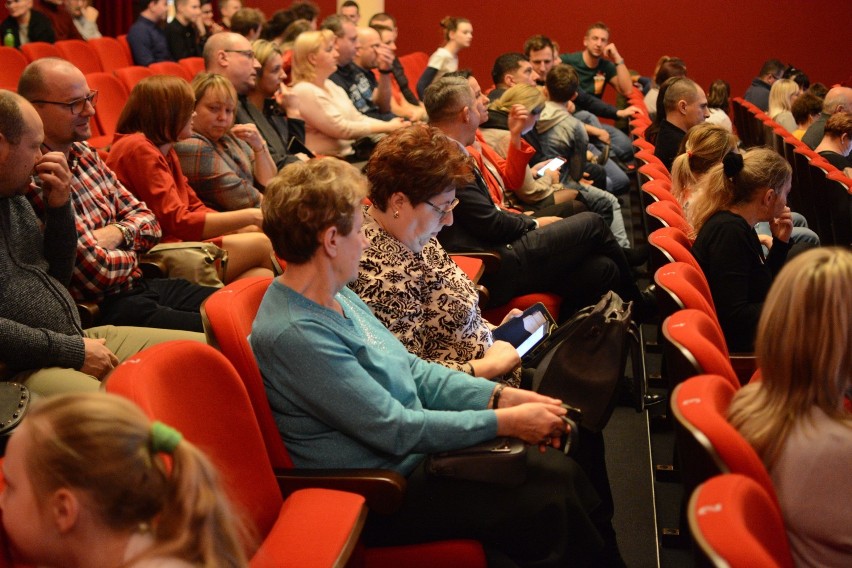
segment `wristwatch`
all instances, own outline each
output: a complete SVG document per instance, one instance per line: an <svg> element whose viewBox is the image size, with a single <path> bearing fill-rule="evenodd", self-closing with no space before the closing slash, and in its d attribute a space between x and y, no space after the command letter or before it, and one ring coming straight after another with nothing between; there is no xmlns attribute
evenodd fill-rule
<svg viewBox="0 0 852 568"><path fill-rule="evenodd" d="M124 242L124 247L127 249L131 249L133 244L133 236L130 230L121 224L117 223L113 223L112 225L119 229L122 234Z"/></svg>

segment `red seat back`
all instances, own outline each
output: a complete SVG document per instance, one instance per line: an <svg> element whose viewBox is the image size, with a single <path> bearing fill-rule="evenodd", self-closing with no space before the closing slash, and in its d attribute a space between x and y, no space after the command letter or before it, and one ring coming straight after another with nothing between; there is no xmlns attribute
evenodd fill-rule
<svg viewBox="0 0 852 568"><path fill-rule="evenodd" d="M16 92L19 79L21 74L29 62L25 56L18 50L12 47L0 46L0 88Z"/></svg>
<svg viewBox="0 0 852 568"><path fill-rule="evenodd" d="M88 42L81 40L63 40L55 43L56 48L59 52L61 57L69 61L85 74L100 72L104 70L94 49L90 46Z"/></svg>
<svg viewBox="0 0 852 568"><path fill-rule="evenodd" d="M128 93L131 92L138 82L145 78L153 75L152 71L146 67L138 66L130 66L114 70L114 75L121 81Z"/></svg>
<svg viewBox="0 0 852 568"><path fill-rule="evenodd" d="M292 468L293 465L282 440L268 401L264 384L248 339L259 305L271 281L269 277L258 277L238 280L226 286L209 297L202 309L203 320L210 344L220 349L237 371L247 391L255 415L259 424L266 450L274 468Z"/></svg>
<svg viewBox="0 0 852 568"><path fill-rule="evenodd" d="M163 61L159 62L153 63L147 67L155 74L170 75L182 78L188 81L192 80L192 77L187 69L180 64L172 61Z"/></svg>
<svg viewBox="0 0 852 568"><path fill-rule="evenodd" d="M259 535L267 535L278 516L283 500L263 443L262 437L243 383L234 368L222 354L206 344L193 341L172 341L156 345L139 353L117 367L106 383L106 390L123 396L137 403L149 417L160 420L176 428L191 442L203 450L219 470L223 482L234 503L242 506L243 511L254 523Z"/></svg>
<svg viewBox="0 0 852 568"><path fill-rule="evenodd" d="M86 78L90 88L99 92L95 118L101 133L106 136L114 135L118 119L128 97L128 93L122 83L112 74L104 72L86 74Z"/></svg>
<svg viewBox="0 0 852 568"><path fill-rule="evenodd" d="M43 42L31 42L21 46L21 50L28 60L31 62L41 58L50 57L62 57L54 44Z"/></svg>
<svg viewBox="0 0 852 568"><path fill-rule="evenodd" d="M702 310L688 308L676 312L665 319L662 326L663 334L666 340L665 353L670 385L675 386L692 375L705 373L719 375L725 378L733 389L740 388L740 382L733 367L721 328L713 318Z"/></svg>
<svg viewBox="0 0 852 568"><path fill-rule="evenodd" d="M127 61L131 62L130 65L135 64L126 34L118 35L116 38L125 54Z"/></svg>
<svg viewBox="0 0 852 568"><path fill-rule="evenodd" d="M191 80L198 74L206 70L203 57L188 57L180 60L178 63L182 66L189 76L189 80Z"/></svg>
<svg viewBox="0 0 852 568"><path fill-rule="evenodd" d="M132 58L127 57L125 50L121 43L115 38L107 37L88 39L89 46L95 51L104 71L111 72L121 68L133 65Z"/></svg>
<svg viewBox="0 0 852 568"><path fill-rule="evenodd" d="M424 52L414 52L406 55L399 56L399 61L402 66L412 91L417 97L416 86L420 77L425 70L430 56Z"/></svg>
<svg viewBox="0 0 852 568"><path fill-rule="evenodd" d="M685 218L683 211L679 206L674 203L667 201L658 201L649 204L645 210L648 217L649 229L653 231L661 227L675 227L679 229L686 235L691 235L693 231L691 226Z"/></svg>
<svg viewBox="0 0 852 568"><path fill-rule="evenodd" d="M652 232L647 239L652 248L652 267L655 271L669 263L676 262L681 262L689 264L697 270L702 270L691 252L692 243L685 233L676 227L663 227Z"/></svg>
<svg viewBox="0 0 852 568"><path fill-rule="evenodd" d="M794 564L781 512L769 494L753 480L741 475L731 474L714 477L698 487L693 493L688 506L689 526L696 542L707 561L707 565L723 565L732 568L750 568L759 566L765 568L793 568Z"/></svg>

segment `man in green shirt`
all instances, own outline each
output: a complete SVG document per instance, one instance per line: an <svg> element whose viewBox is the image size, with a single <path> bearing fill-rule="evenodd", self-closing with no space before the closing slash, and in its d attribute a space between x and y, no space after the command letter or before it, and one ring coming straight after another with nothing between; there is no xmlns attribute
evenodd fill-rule
<svg viewBox="0 0 852 568"><path fill-rule="evenodd" d="M633 88L631 76L623 58L619 53L614 43L609 42L609 28L602 22L596 22L589 27L584 38L584 50L568 54L561 55L562 62L573 66L579 75L581 90L601 98L607 83L611 83L619 93L626 96Z"/></svg>

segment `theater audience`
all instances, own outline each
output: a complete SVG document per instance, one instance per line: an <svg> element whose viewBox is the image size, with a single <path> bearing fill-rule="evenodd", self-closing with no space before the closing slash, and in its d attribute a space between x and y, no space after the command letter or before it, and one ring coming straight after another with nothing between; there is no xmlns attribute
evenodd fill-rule
<svg viewBox="0 0 852 568"><path fill-rule="evenodd" d="M8 15L0 25L0 35L5 43L8 37L14 38L12 47L18 48L22 45L33 42L42 42L53 43L57 40L50 18L41 12L33 10L33 0L7 0L6 5Z"/></svg>
<svg viewBox="0 0 852 568"><path fill-rule="evenodd" d="M33 7L36 11L40 12L49 18L55 34L55 41L74 39L83 39L74 23L72 17L67 8L72 2L65 0L35 0Z"/></svg>
<svg viewBox="0 0 852 568"><path fill-rule="evenodd" d="M808 127L818 118L822 110L823 101L808 90L796 99L792 106L791 112L796 123L797 127L791 134L796 138L801 140Z"/></svg>
<svg viewBox="0 0 852 568"><path fill-rule="evenodd" d="M416 88L418 96L422 101L426 88L434 81L441 78L444 74L458 70L458 53L463 49L470 47L473 37L473 28L469 20L465 18L447 16L439 23L443 31L444 44L440 47L430 56L426 68L419 79Z"/></svg>
<svg viewBox="0 0 852 568"><path fill-rule="evenodd" d="M604 22L599 21L590 25L587 29L583 40L584 50L560 55L562 62L575 68L580 78L580 86L585 92L594 94L597 98L602 98L607 84L611 84L620 94L627 96L633 88L633 82L629 71L615 44L610 42L610 30Z"/></svg>
<svg viewBox="0 0 852 568"><path fill-rule="evenodd" d="M755 148L743 154L729 153L706 174L702 189L691 198L687 217L697 234L692 251L708 280L716 309L729 349L742 352L753 351L755 331L764 300L774 277L786 261L793 224L786 201L791 185L791 166L773 150L766 148ZM769 222L773 239L769 254L765 256L753 227L760 221Z"/></svg>
<svg viewBox="0 0 852 568"><path fill-rule="evenodd" d="M234 115L237 99L233 85L223 76L204 72L196 76L192 84L195 95L195 111L192 136L177 143L175 147L181 167L191 187L205 205L218 211L232 211L252 207L259 207L262 197L262 189L277 172L277 168L257 127L253 124L234 124Z"/></svg>
<svg viewBox="0 0 852 568"><path fill-rule="evenodd" d="M201 9L201 14L200 18L201 22L204 27L204 31L203 35L208 36L224 31L223 27L215 21L213 5L213 0L201 0L200 11Z"/></svg>
<svg viewBox="0 0 852 568"><path fill-rule="evenodd" d="M268 398L291 457L298 468L390 468L406 476L407 487L400 510L388 516L369 516L361 540L369 546L408 543L465 536L482 542L491 561L512 561L521 565L563 566L572 562L604 565L602 538L596 526L609 524L597 516L598 498L577 464L552 447L564 430L563 410L554 399L495 383L421 360L408 352L346 284L357 276L361 254L368 244L362 231L362 201L366 194L366 180L354 167L331 157L287 167L269 186L263 205L264 227L288 268L267 290L253 325L250 342L266 382ZM516 436L540 447L527 452L527 480L509 491L502 487L428 475L424 467L424 454L461 448L491 439L498 435ZM440 226L437 214L424 202L414 204L406 199L399 205L421 222ZM456 169L449 179L470 174Z"/></svg>
<svg viewBox="0 0 852 568"><path fill-rule="evenodd" d="M781 509L795 566L842 567L848 563L852 538L852 510L845 505L851 496L847 475L852 468L852 416L849 412L850 372L852 361L849 338L852 333L852 252L838 248L825 248L803 253L781 271L769 292L758 326L755 352L762 379L739 389L728 410L728 419L753 446L769 471Z"/></svg>
<svg viewBox="0 0 852 568"><path fill-rule="evenodd" d="M224 492L214 465L176 430L160 422L152 422L136 405L120 396L102 393L88 393L53 397L37 403L11 437L2 467L6 486L0 498L6 535L24 563L42 566L125 566L130 568L207 566L213 568L238 568L246 565L237 517Z"/></svg>
<svg viewBox="0 0 852 568"><path fill-rule="evenodd" d="M140 10L139 16L130 28L127 35L127 41L130 47L135 65L146 66L156 62L173 60L166 35L161 25L165 22L167 16L168 8L166 0L136 0L136 7Z"/></svg>
<svg viewBox="0 0 852 568"><path fill-rule="evenodd" d="M320 12L319 6L311 0L294 0L288 10L294 15L294 21L301 19L307 20L310 24L310 29L314 31L317 30Z"/></svg>
<svg viewBox="0 0 852 568"><path fill-rule="evenodd" d="M72 298L65 286L70 282L76 254L77 235L70 197L71 173L63 152L42 152L43 129L41 118L29 102L14 93L0 90L0 169L5 175L0 176L0 265L3 283L0 287L0 362L2 378L25 384L33 394L46 395L73 391L98 390L101 382L119 362L158 342L176 339L205 340L202 334L180 331L104 326L84 330ZM39 175L45 207L43 222L39 220L23 193L31 188L31 174Z"/></svg>
<svg viewBox="0 0 852 568"><path fill-rule="evenodd" d="M721 126L730 132L734 131L729 114L730 110L730 104L729 100L730 92L730 85L725 81L720 79L713 82L707 95L708 111L709 115L706 119L706 122Z"/></svg>
<svg viewBox="0 0 852 568"><path fill-rule="evenodd" d="M790 79L779 79L773 83L770 90L768 114L770 118L792 133L796 128L796 122L791 111L792 105L799 96L801 92L799 85L794 81Z"/></svg>
<svg viewBox="0 0 852 568"><path fill-rule="evenodd" d="M847 176L852 177L852 159L850 155L852 148L852 113L836 113L826 121L823 140L814 150Z"/></svg>
<svg viewBox="0 0 852 568"><path fill-rule="evenodd" d="M779 59L769 59L763 63L758 76L752 80L751 84L746 91L744 95L744 99L758 107L762 112L767 112L769 107L769 97L772 84L783 77L786 67Z"/></svg>
<svg viewBox="0 0 852 568"><path fill-rule="evenodd" d="M661 87L661 95L662 105L658 104L658 116L657 121L659 128L652 142L655 146L654 155L660 159L667 169L671 170L673 161L677 154L682 140L690 128L705 121L709 115L707 99L703 89L696 83L686 77L674 77L665 82Z"/></svg>
<svg viewBox="0 0 852 568"><path fill-rule="evenodd" d="M823 139L825 124L829 117L837 113L852 113L852 87L834 86L826 93L821 114L808 128L804 135L802 136L802 140L809 148L813 149L817 147Z"/></svg>
<svg viewBox="0 0 852 568"><path fill-rule="evenodd" d="M99 11L91 5L91 0L65 0L65 10L69 13L78 32L84 40L103 37L98 27L97 22Z"/></svg>
<svg viewBox="0 0 852 568"><path fill-rule="evenodd" d="M221 25L225 31L230 31L231 19L234 14L243 7L242 0L219 0L219 11L221 19Z"/></svg>
<svg viewBox="0 0 852 568"><path fill-rule="evenodd" d="M165 33L172 59L176 61L189 57L198 57L202 55L203 41L206 41L207 33L201 17L201 11L199 0L175 0L175 18L165 26Z"/></svg>
<svg viewBox="0 0 852 568"><path fill-rule="evenodd" d="M230 27L230 31L241 35L245 37L251 42L260 38L263 27L265 23L265 16L261 10L254 8L240 8L231 18Z"/></svg>
<svg viewBox="0 0 852 568"><path fill-rule="evenodd" d="M271 244L259 230L261 222L260 210L254 207L225 212L218 212L204 205L189 185L182 171L174 144L191 136L195 101L191 86L183 79L165 75L156 75L144 79L134 87L117 123L115 141L110 152L107 163L126 187L151 208L163 228L163 242L210 240L229 252L225 282L244 277L271 274Z"/></svg>
<svg viewBox="0 0 852 568"><path fill-rule="evenodd" d="M660 86L667 80L672 77L687 75L686 65L681 58L669 56L662 56L658 61L654 73L654 81L652 86L644 96L644 101L648 112L649 118L654 119L656 116L656 109Z"/></svg>
<svg viewBox="0 0 852 568"><path fill-rule="evenodd" d="M345 91L328 78L337 70L338 55L334 35L329 29L315 32L307 32L300 35L294 45L293 70L294 85L292 90L298 101L301 116L306 125L306 145L313 153L340 157L352 162L366 161L375 143L375 135L391 132L407 124L399 117L388 121L371 118L358 111Z"/></svg>

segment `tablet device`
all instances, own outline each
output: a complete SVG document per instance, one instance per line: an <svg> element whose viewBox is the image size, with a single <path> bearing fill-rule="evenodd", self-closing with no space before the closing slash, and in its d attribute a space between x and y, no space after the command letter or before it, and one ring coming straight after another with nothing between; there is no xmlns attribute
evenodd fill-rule
<svg viewBox="0 0 852 568"><path fill-rule="evenodd" d="M557 324L542 303L537 303L524 311L520 316L513 318L492 331L494 339L506 341L515 347L522 358L548 337Z"/></svg>

